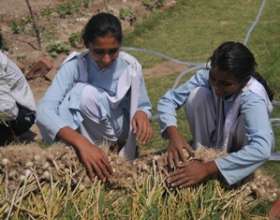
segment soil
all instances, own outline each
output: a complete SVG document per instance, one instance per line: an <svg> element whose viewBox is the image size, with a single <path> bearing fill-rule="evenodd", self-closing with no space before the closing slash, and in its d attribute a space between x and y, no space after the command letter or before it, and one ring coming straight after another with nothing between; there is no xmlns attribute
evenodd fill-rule
<svg viewBox="0 0 280 220"><path fill-rule="evenodd" d="M41 32L42 50L38 50L38 46L31 20L27 25L21 25L25 28L15 35L12 30L11 25L14 21L18 24L30 15L25 1L21 0L11 0L9 1L0 1L0 32L3 36L5 45L8 49L7 53L18 65L25 74L30 70L32 64L39 60L41 57L48 56L47 49L48 44L53 41L59 39L59 41L68 43L68 39L71 34L80 32L87 21L93 14L102 11L108 11L118 16L121 9L131 9L136 20L131 23L128 18L120 19L125 32L131 31L137 22L140 22L153 11L144 6L142 1L136 0L92 0L87 8L83 8L79 11L76 11L72 14L61 18L57 10L58 6L74 0L29 0L39 28ZM43 78L28 81L34 93L36 101L40 99L46 90L57 71L61 63L66 56L65 54L60 54L54 58L49 57L54 63L53 69L48 73L47 77L50 81ZM144 69L144 74L148 76L159 76L181 71L183 66L168 62L164 62L149 69ZM172 7L176 4L176 0L166 0L160 10L166 10ZM52 14L43 17L42 13L44 10ZM78 45L78 48L71 48L70 50L80 50L82 45ZM12 4L16 7L11 7Z"/></svg>

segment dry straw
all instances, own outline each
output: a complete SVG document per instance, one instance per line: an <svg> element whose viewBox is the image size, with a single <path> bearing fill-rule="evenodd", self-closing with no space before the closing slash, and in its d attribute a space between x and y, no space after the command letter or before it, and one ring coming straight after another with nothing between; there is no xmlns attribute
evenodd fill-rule
<svg viewBox="0 0 280 220"><path fill-rule="evenodd" d="M232 188L228 188L216 180L212 180L198 186L184 189L170 189L165 186L165 173L160 171L166 165L161 161L165 161L166 154L159 155L151 154L141 157L133 162L124 161L114 154L108 155L114 171L114 177L105 185L98 181L90 182L84 170L72 149L61 144L57 144L45 150L33 145L10 146L6 148L0 149L0 219L251 219L255 217L249 214L251 209L263 200L273 200L280 194L273 179L260 173L255 177L251 177L245 184ZM224 154L206 148L202 148L195 152L194 157L201 159L205 158L212 159L216 156Z"/></svg>

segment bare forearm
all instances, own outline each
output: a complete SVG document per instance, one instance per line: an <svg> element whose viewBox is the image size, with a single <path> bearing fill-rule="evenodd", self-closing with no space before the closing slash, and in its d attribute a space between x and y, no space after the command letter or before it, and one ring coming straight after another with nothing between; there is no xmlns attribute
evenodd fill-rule
<svg viewBox="0 0 280 220"><path fill-rule="evenodd" d="M208 161L210 162L205 162L204 165L208 175L208 177L211 177L216 178L218 176L219 172L219 171L215 162L213 161Z"/></svg>
<svg viewBox="0 0 280 220"><path fill-rule="evenodd" d="M79 150L79 146L83 146L83 143L89 143L88 139L87 139L83 136L73 129L69 127L65 127L61 129L60 129L57 135L58 138L73 146L76 150Z"/></svg>
<svg viewBox="0 0 280 220"><path fill-rule="evenodd" d="M85 137L80 134L76 131L69 127L64 127L58 132L57 136L64 141L72 145L76 151L77 154L79 158L84 165L91 180L94 180L95 176L97 175L99 179L105 182L105 181L109 179L113 172L109 162L105 153L94 144L93 144Z"/></svg>
<svg viewBox="0 0 280 220"><path fill-rule="evenodd" d="M165 134L164 135L170 140L172 140L177 138L181 136L176 126L172 126L168 127L165 131Z"/></svg>

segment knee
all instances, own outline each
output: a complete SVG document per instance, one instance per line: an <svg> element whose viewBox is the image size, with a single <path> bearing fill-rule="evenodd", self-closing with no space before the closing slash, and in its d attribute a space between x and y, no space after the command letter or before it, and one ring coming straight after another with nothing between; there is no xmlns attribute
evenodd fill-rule
<svg viewBox="0 0 280 220"><path fill-rule="evenodd" d="M206 108L205 107L207 103L212 100L212 95L210 89L203 87L197 87L191 92L187 100L186 104L186 108L188 109L190 108L196 110L196 111L202 108Z"/></svg>
<svg viewBox="0 0 280 220"><path fill-rule="evenodd" d="M85 86L82 92L81 100L80 101L80 109L82 113L90 117L91 116L97 117L98 118L102 118L106 112L106 106L108 105L106 96L100 91L94 87L89 85L88 85L86 86Z"/></svg>

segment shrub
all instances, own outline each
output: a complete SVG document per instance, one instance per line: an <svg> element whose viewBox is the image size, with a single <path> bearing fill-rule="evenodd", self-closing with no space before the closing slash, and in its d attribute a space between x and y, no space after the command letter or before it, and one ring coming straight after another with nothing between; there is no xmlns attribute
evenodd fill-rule
<svg viewBox="0 0 280 220"><path fill-rule="evenodd" d="M128 21L131 25L136 21L136 17L132 9L128 7L124 8L121 8L119 12L119 16L121 20L123 20Z"/></svg>
<svg viewBox="0 0 280 220"><path fill-rule="evenodd" d="M80 32L74 32L76 33L72 33L68 39L69 43L70 43L71 47L78 48L81 42L81 36Z"/></svg>
<svg viewBox="0 0 280 220"><path fill-rule="evenodd" d="M68 54L70 50L70 49L69 45L63 42L57 41L51 43L46 47L48 48L46 48L50 56L55 57L56 57L60 54L63 53Z"/></svg>
<svg viewBox="0 0 280 220"><path fill-rule="evenodd" d="M142 0L143 5L147 8L147 9L152 10L162 7L165 1L166 0Z"/></svg>

